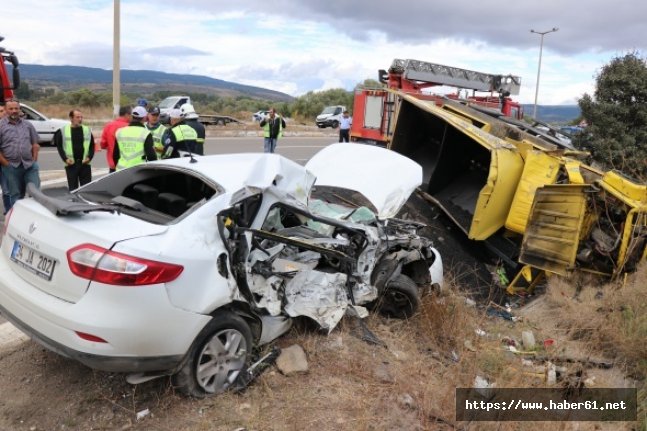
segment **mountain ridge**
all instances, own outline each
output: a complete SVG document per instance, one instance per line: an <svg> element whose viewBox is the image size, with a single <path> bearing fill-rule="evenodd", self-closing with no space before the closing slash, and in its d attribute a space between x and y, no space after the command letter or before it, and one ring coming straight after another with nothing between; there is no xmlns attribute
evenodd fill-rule
<svg viewBox="0 0 647 431"><path fill-rule="evenodd" d="M164 90L183 92L203 92L225 96L245 96L276 101L290 102L294 97L281 92L260 87L241 84L201 75L197 75L170 73L150 70L136 70L122 69L120 77L122 90L127 92L131 91L143 94L151 94L160 90L159 85L165 85ZM41 88L54 86L66 90L86 87L97 90L112 88L112 70L91 67L62 65L58 66L23 64L20 67L22 80L35 88Z"/></svg>

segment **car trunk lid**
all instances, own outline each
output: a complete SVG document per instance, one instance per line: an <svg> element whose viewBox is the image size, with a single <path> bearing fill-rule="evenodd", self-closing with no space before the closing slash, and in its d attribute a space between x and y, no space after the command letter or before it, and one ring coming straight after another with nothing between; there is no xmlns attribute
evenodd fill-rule
<svg viewBox="0 0 647 431"><path fill-rule="evenodd" d="M15 273L40 290L69 302L77 302L87 290L90 281L76 276L70 271L66 254L68 250L81 244L90 243L109 250L117 242L133 238L160 234L167 230L167 226L151 224L123 214L102 211L83 213L76 213L63 217L58 216L33 199L25 199L18 202L13 208L2 243L2 256L8 260Z"/></svg>

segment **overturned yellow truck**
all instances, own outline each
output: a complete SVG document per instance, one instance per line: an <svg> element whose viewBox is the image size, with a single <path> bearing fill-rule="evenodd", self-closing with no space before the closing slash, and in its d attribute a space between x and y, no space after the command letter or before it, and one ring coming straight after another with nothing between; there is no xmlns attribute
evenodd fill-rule
<svg viewBox="0 0 647 431"><path fill-rule="evenodd" d="M425 196L436 204L470 239L483 242L512 273L506 289L510 294L532 290L546 273L566 275L575 270L590 272L615 278L634 269L639 261L647 259L647 186L633 181L614 171L605 172L581 162L585 154L552 143L516 125L454 100L444 99L425 100L395 90L395 113L388 148L411 158L423 166Z"/></svg>

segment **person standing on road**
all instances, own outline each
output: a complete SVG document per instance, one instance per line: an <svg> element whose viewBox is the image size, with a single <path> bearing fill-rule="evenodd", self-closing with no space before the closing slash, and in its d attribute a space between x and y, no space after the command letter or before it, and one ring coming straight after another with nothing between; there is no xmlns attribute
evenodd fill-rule
<svg viewBox="0 0 647 431"><path fill-rule="evenodd" d="M102 132L100 143L101 148L107 150L106 157L109 168L109 172L115 172L116 168L113 156L114 156L115 140L117 130L127 126L131 119L131 113L132 111L130 106L125 106L119 108L119 116L114 120L105 125Z"/></svg>
<svg viewBox="0 0 647 431"><path fill-rule="evenodd" d="M121 170L138 165L147 161L153 161L158 159L154 149L153 138L149 130L145 127L144 122L147 116L145 108L138 106L132 110L132 119L128 126L119 129L116 133L116 139L113 154L113 161L117 170Z"/></svg>
<svg viewBox="0 0 647 431"><path fill-rule="evenodd" d="M64 162L69 192L91 181L91 161L94 156L95 147L92 132L89 127L83 124L83 116L80 110L74 109L69 112L70 124L63 127L54 134L53 142L57 148L59 155Z"/></svg>
<svg viewBox="0 0 647 431"><path fill-rule="evenodd" d="M277 115L274 108L270 108L268 116L263 119L260 123L260 127L264 128L264 153L274 153L278 140L282 135L283 130L286 126L285 120L279 115Z"/></svg>
<svg viewBox="0 0 647 431"><path fill-rule="evenodd" d="M352 125L352 117L350 117L349 113L346 109L343 114L340 120L339 129L339 142L349 142L350 138L350 129Z"/></svg>
<svg viewBox="0 0 647 431"><path fill-rule="evenodd" d="M2 170L0 168L0 187L2 191L2 198L4 213L5 215L11 205L10 202L10 195L6 175L2 174ZM0 120L5 117L6 113L4 104L0 104Z"/></svg>
<svg viewBox="0 0 647 431"><path fill-rule="evenodd" d="M184 123L194 129L197 135L194 148L191 149L192 152L199 155L204 155L204 145L206 134L205 128L203 124L198 121L199 115L195 111L193 105L189 104L185 104L181 106L180 110L182 113Z"/></svg>
<svg viewBox="0 0 647 431"><path fill-rule="evenodd" d="M33 125L28 121L21 118L20 103L14 99L5 102L6 116L0 122L0 162L2 173L6 176L10 197L8 211L17 201L25 196L26 187L29 182L40 188L39 166L37 162L40 147L38 143L38 135Z"/></svg>
<svg viewBox="0 0 647 431"><path fill-rule="evenodd" d="M180 151L193 152L197 138L197 134L195 130L184 122L182 117L182 113L180 109L172 109L169 114L171 127L165 136L164 147L164 153L163 158L175 158L180 157Z"/></svg>
<svg viewBox="0 0 647 431"><path fill-rule="evenodd" d="M150 131L153 138L155 152L156 152L158 159L161 159L164 151L164 147L163 140L165 132L168 130L160 121L160 110L158 106L154 106L149 108L147 121L145 127Z"/></svg>

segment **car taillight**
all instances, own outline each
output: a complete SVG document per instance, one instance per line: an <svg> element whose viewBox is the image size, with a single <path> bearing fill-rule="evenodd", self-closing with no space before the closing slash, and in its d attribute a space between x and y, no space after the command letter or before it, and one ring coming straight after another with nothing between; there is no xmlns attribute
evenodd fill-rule
<svg viewBox="0 0 647 431"><path fill-rule="evenodd" d="M183 266L174 264L144 259L116 252L91 244L82 244L67 251L67 258L70 269L75 275L85 279L108 284L126 286L137 286L169 282L176 279L183 272Z"/></svg>

